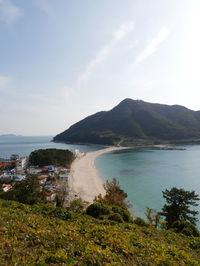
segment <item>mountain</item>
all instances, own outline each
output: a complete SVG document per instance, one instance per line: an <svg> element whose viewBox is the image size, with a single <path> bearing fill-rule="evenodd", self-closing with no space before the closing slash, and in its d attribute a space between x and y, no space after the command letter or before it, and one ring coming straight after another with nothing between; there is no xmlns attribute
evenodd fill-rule
<svg viewBox="0 0 200 266"><path fill-rule="evenodd" d="M62 142L77 143L108 144L108 145L117 144L124 144L136 141L163 141L174 142L186 140L195 140L200 139L200 111L196 111L190 110L185 107L178 105L167 105L154 103L150 103L139 100L125 99L112 109L108 111L102 111L87 117L84 119L73 125L68 129L54 137L54 141Z"/></svg>

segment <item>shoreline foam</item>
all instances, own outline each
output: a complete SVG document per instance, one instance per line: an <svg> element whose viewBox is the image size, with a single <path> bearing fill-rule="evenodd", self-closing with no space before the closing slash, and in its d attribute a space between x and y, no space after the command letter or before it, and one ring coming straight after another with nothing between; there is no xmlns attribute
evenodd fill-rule
<svg viewBox="0 0 200 266"><path fill-rule="evenodd" d="M105 193L102 180L99 176L97 171L94 165L94 162L97 157L105 153L111 152L117 150L119 150L128 149L124 147L113 147L115 146L111 147L92 152L89 152L81 156L82 157L77 157L72 164L71 169L71 171L69 179L69 184L71 197L72 199L78 197L90 203L94 200L95 196L99 195L100 194L104 195Z"/></svg>

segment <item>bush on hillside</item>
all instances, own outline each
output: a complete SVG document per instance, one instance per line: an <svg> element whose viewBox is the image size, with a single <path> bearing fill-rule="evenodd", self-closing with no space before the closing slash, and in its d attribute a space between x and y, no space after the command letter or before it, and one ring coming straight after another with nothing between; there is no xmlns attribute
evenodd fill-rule
<svg viewBox="0 0 200 266"><path fill-rule="evenodd" d="M145 222L142 218L138 217L136 217L133 221L134 224L144 227L148 227L149 225L149 224Z"/></svg>
<svg viewBox="0 0 200 266"><path fill-rule="evenodd" d="M187 237L182 234L177 234L169 230L157 230L151 227L148 228L136 226L135 224L123 224L108 220L102 221L80 214L76 214L70 219L66 221L52 218L52 214L48 217L45 213L54 209L54 207L41 204L37 205L24 205L17 202L7 201L0 200L0 208L1 212L0 219L0 234L1 238L0 247L0 251L1 265L100 265L199 265L200 255L200 238Z"/></svg>
<svg viewBox="0 0 200 266"><path fill-rule="evenodd" d="M59 207L55 207L50 204L37 204L33 206L33 212L37 214L40 214L48 217L61 219L62 220L69 220L71 217L71 213L67 210L63 208Z"/></svg>
<svg viewBox="0 0 200 266"><path fill-rule="evenodd" d="M113 214L112 214L108 216L108 220L110 220L115 221L119 223L123 223L124 221L122 217L119 213L115 213Z"/></svg>
<svg viewBox="0 0 200 266"><path fill-rule="evenodd" d="M78 199L75 199L71 201L69 206L68 208L70 211L79 213L83 212L83 211L87 205L89 203L85 201L84 201L80 198L76 198Z"/></svg>
<svg viewBox="0 0 200 266"><path fill-rule="evenodd" d="M184 221L179 221L181 220L177 221L172 224L172 228L175 232L184 234L188 236L200 237L200 233L194 224Z"/></svg>
<svg viewBox="0 0 200 266"><path fill-rule="evenodd" d="M122 208L118 206L112 206L111 208L112 212L117 213L115 214L120 214L124 221L125 222L131 222L132 220L132 218L130 212L126 209Z"/></svg>
<svg viewBox="0 0 200 266"><path fill-rule="evenodd" d="M98 218L103 215L107 215L111 213L110 212L109 208L105 205L101 203L96 203L89 205L86 210L86 214L91 216L95 218Z"/></svg>
<svg viewBox="0 0 200 266"><path fill-rule="evenodd" d="M101 194L96 197L95 198L95 202L99 202L108 205L114 205L119 206L125 209L127 209L130 207L130 203L126 201L127 195L127 193L122 189L121 188L117 179L113 178L114 179L109 182L108 180L104 185L104 188L106 192L105 196L102 196Z"/></svg>

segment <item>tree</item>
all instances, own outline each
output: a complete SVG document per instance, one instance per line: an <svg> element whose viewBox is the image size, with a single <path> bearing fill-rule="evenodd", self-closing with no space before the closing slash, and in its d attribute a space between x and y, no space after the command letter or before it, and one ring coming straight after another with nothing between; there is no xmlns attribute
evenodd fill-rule
<svg viewBox="0 0 200 266"><path fill-rule="evenodd" d="M56 204L56 206L59 207L64 207L66 201L68 196L69 196L69 188L67 182L66 182L59 184L59 187L57 187L56 196L56 200L55 198Z"/></svg>
<svg viewBox="0 0 200 266"><path fill-rule="evenodd" d="M167 200L167 204L164 205L162 209L162 215L165 216L165 219L167 223L167 228L171 228L172 227L174 222L179 221L185 221L194 224L197 222L197 218L195 217L198 213L198 211L192 210L189 208L192 206L197 206L199 205L195 202L199 200L197 193L196 195L194 191L187 191L183 189L179 189L174 187L172 189L163 191L163 197Z"/></svg>
<svg viewBox="0 0 200 266"><path fill-rule="evenodd" d="M83 212L83 211L86 207L88 204L88 202L86 201L84 201L80 198L76 198L78 199L75 199L71 201L68 209L71 211L79 213Z"/></svg>
<svg viewBox="0 0 200 266"><path fill-rule="evenodd" d="M67 167L70 167L71 164L74 159L74 155L71 151L67 150L57 149L42 149L38 150L32 151L29 157L29 163L33 165L41 166L52 165Z"/></svg>
<svg viewBox="0 0 200 266"><path fill-rule="evenodd" d="M36 176L29 176L28 178L20 182L17 182L13 188L13 189L7 192L4 192L0 194L0 198L2 198L6 200L12 200L17 201L21 203L33 205L31 204L35 204L39 202L43 202L45 201L45 197L43 192L41 192L39 188L40 186L37 180Z"/></svg>
<svg viewBox="0 0 200 266"><path fill-rule="evenodd" d="M151 208L147 208L146 212L145 214L148 220L149 224L155 226L155 228L157 228L160 222L160 218L161 214L160 212L157 212Z"/></svg>
<svg viewBox="0 0 200 266"><path fill-rule="evenodd" d="M108 205L114 205L119 206L126 209L130 207L130 206L129 202L126 201L127 195L127 194L124 190L120 188L119 182L114 178L113 177L112 181L106 181L105 185L104 183L104 188L106 192L105 196L102 196L101 194L96 197L95 198L94 202L99 202Z"/></svg>

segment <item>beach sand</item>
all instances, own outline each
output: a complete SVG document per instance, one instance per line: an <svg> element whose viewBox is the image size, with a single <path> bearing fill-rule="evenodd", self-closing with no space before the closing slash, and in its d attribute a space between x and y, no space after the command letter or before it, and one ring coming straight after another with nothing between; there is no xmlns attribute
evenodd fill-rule
<svg viewBox="0 0 200 266"><path fill-rule="evenodd" d="M113 151L118 150L126 149L127 148L119 147L110 147L93 152L89 152L85 154L80 157L76 158L72 164L71 169L69 180L69 185L70 189L71 199L78 197L79 197L86 201L90 203L94 200L95 196L99 195L100 194L104 195L105 191L103 187L103 182L99 176L95 167L94 164L96 157L102 154Z"/></svg>

